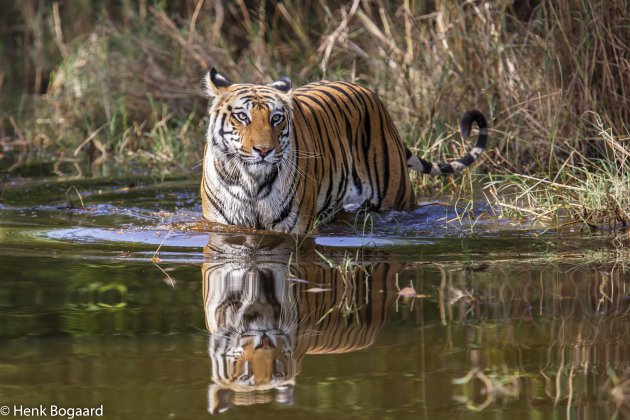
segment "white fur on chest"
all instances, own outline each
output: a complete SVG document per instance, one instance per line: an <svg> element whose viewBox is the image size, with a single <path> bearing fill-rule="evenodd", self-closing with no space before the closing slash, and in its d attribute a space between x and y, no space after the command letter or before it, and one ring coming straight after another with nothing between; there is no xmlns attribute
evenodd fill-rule
<svg viewBox="0 0 630 420"><path fill-rule="evenodd" d="M238 169L239 184L227 186L220 181L214 162L208 162L206 176L207 184L221 201L222 210L227 219L222 216L220 211L214 210L217 221L241 226L262 228L269 229L273 228L274 221L278 220L283 210L289 195L287 178L292 174L287 173L287 168L280 163L277 176L268 186L264 186L265 172L257 177Z"/></svg>

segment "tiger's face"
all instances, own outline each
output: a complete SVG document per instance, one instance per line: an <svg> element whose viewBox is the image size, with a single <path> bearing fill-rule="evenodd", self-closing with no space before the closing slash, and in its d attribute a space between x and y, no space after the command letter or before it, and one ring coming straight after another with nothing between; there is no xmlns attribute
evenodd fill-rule
<svg viewBox="0 0 630 420"><path fill-rule="evenodd" d="M233 84L213 69L205 76L206 92L214 100L210 110L210 121L207 136L208 146L205 159L213 159L223 165L228 173L234 173L235 169L257 176L267 175L288 155L290 144L290 134L292 117L291 100L291 83L289 79L282 79L269 85Z"/></svg>
<svg viewBox="0 0 630 420"><path fill-rule="evenodd" d="M287 267L282 264L268 263L261 267L238 263L203 264L202 268L206 317L206 325L210 333L209 352L212 363L212 380L219 389L229 389L236 392L262 391L275 389L282 392L294 385L298 369L295 354L295 340L297 321L297 313L291 305L287 306L288 292Z"/></svg>
<svg viewBox="0 0 630 420"><path fill-rule="evenodd" d="M269 329L264 331L252 329L238 333L231 331L224 331L211 335L210 354L216 367L213 371L213 381L217 383L235 390L271 389L293 383L295 368L291 336L277 329Z"/></svg>

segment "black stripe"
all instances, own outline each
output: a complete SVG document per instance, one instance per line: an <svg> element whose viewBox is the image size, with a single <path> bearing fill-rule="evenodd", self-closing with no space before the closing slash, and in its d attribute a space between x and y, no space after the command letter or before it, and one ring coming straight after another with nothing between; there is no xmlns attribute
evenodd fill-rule
<svg viewBox="0 0 630 420"><path fill-rule="evenodd" d="M272 225L276 225L285 220L290 214L294 199L295 195L291 195L290 199L285 205L281 211L278 217L272 221Z"/></svg>
<svg viewBox="0 0 630 420"><path fill-rule="evenodd" d="M370 197L370 204L374 204L377 209L380 207L382 196L382 192L381 181L379 171L379 165L377 160L378 154L375 150L373 159L374 165L374 176L371 175L370 165L368 157L369 150L371 149L372 143L372 137L371 126L370 128L370 134L366 138L370 141L364 146L365 152L364 150L365 156L366 168L368 168L368 179L373 188ZM383 120L378 108L372 100L372 98L366 95L367 99L373 107L378 116L378 121L377 125L381 130L381 136L383 136ZM377 203L374 202L374 184L376 181L376 195ZM369 112L370 108L366 107L366 119L370 114ZM385 168L389 163L386 158L385 160ZM384 144L384 141L380 142Z"/></svg>
<svg viewBox="0 0 630 420"><path fill-rule="evenodd" d="M466 155L456 161L466 166L470 166L475 160L475 158L469 153L466 154Z"/></svg>
<svg viewBox="0 0 630 420"><path fill-rule="evenodd" d="M322 146L320 150L324 151L323 142L328 142L328 151L327 155L331 158L332 165L329 165L328 174L328 183L325 200L323 206L318 210L318 215L329 207L331 202L332 191L334 184L334 169L337 165L337 162L331 142L331 137L325 127L323 131L318 117L319 113L317 113L315 108L304 102L303 105L310 110L317 129L318 140ZM320 102L318 100L308 96L309 99L317 104ZM321 183L320 185L320 192L321 190Z"/></svg>
<svg viewBox="0 0 630 420"><path fill-rule="evenodd" d="M259 186L259 190L257 196L259 199L263 199L271 193L273 185L278 177L278 165L273 165L272 172L267 175L264 180L263 183Z"/></svg>
<svg viewBox="0 0 630 420"><path fill-rule="evenodd" d="M335 202L331 207L335 207L342 199L347 189L348 179L347 175L349 163L345 147L339 140L343 137L340 131L339 121L335 118L340 112L343 117L347 127L350 124L347 117L341 109L336 110L331 107L330 101L324 100L323 102L311 96L309 98L321 107L324 112L316 114L326 118L329 124L324 126L334 129L334 136L329 135L326 129L326 140L330 148L329 150L333 163L334 172L337 173L337 161L335 153L335 146L337 146L340 152L342 161L341 168L341 174L337 177L332 177L337 187L337 193L335 196ZM328 202L321 210L325 210L332 205ZM347 136L346 139L349 145L352 138ZM327 94L322 90L317 90L317 92ZM329 191L332 195L332 190L330 187Z"/></svg>
<svg viewBox="0 0 630 420"><path fill-rule="evenodd" d="M476 122L479 128L480 132L475 146L485 150L487 139L487 122L484 115L480 111L476 110L472 110L465 113L462 117L460 124L460 130L465 137L469 137L472 127L472 123Z"/></svg>
<svg viewBox="0 0 630 420"><path fill-rule="evenodd" d="M450 165L452 164L444 163L438 163L438 167L440 170L442 174L450 174L454 173L454 168Z"/></svg>
<svg viewBox="0 0 630 420"><path fill-rule="evenodd" d="M288 191L287 198L283 204L284 204L280 213L279 216L272 221L272 225L275 225L283 221L290 215L294 200L296 191L297 185L296 185L299 179L299 175L296 171L291 180L291 184Z"/></svg>
<svg viewBox="0 0 630 420"><path fill-rule="evenodd" d="M343 114L347 122L347 115L352 113L346 102L338 103L340 102L336 100L338 99L327 90L322 89L318 89L317 91L327 97ZM341 105L343 105L345 109L344 108L343 110Z"/></svg>
<svg viewBox="0 0 630 420"><path fill-rule="evenodd" d="M321 208L317 213L317 217L318 217L326 212L331 203L332 193L333 181L332 176L333 178L332 170L333 169L329 170L329 180L328 187L326 191L325 200Z"/></svg>
<svg viewBox="0 0 630 420"><path fill-rule="evenodd" d="M405 194L410 190L409 181L409 176L408 171L404 168L406 168L407 153L412 154L403 143L389 113L385 110L387 121L387 125L391 141L393 141L397 149L397 153L395 154L397 162L398 174L400 179L397 186L396 199L395 204L400 208L407 205L407 200L405 198ZM405 156L403 161L403 155Z"/></svg>
<svg viewBox="0 0 630 420"><path fill-rule="evenodd" d="M343 103L348 105L352 105L355 109L355 111L360 113L361 109L356 105L355 101L356 95L352 91L353 95L349 94L347 89L336 84L330 84L325 86L326 89L330 89L335 91L344 96L349 100ZM324 89L316 89L319 91L324 91Z"/></svg>
<svg viewBox="0 0 630 420"><path fill-rule="evenodd" d="M389 143L385 141L386 137L385 129L387 121L387 116L383 114L385 113L382 103L376 98L377 109L381 130L382 145L384 156L383 162L379 163L375 160L376 168L383 167L384 171L383 178L383 186L386 191L379 190L379 201L376 205L379 210L383 198L387 193L387 189L389 189L390 169L391 164L390 162ZM391 121L389 121L389 122L391 126Z"/></svg>
<svg viewBox="0 0 630 420"><path fill-rule="evenodd" d="M216 169L217 174L221 181L223 181L223 185L228 186L236 185L241 186L239 183L239 178L234 174L230 175L226 169L225 170L226 165L223 161L219 159L214 159L214 165Z"/></svg>
<svg viewBox="0 0 630 420"><path fill-rule="evenodd" d="M223 209L215 199L213 192L207 189L207 183L205 186L206 197L210 202L213 206L220 214L226 222L231 224L231 220L227 217L223 210Z"/></svg>
<svg viewBox="0 0 630 420"><path fill-rule="evenodd" d="M321 89L316 90L328 99L325 103L332 115L337 116L342 115L346 129L345 139L349 150L351 150L354 137L352 130L352 126L347 114L352 112L351 111L344 102L345 109L343 109L335 97L329 91ZM344 145L340 143L339 146L343 163L342 167L341 184L336 197L336 202L338 203L345 197L350 180L348 176L348 169L352 163L352 171L355 177L356 175L356 170L354 167L352 160L352 155L349 156ZM344 138L341 134L338 122L336 121L335 127L339 139ZM337 111L331 108L330 101L336 106Z"/></svg>
<svg viewBox="0 0 630 420"><path fill-rule="evenodd" d="M363 190L363 186L361 181L357 173L356 168L353 164L352 169L352 175L354 184L357 189L359 194L361 194Z"/></svg>
<svg viewBox="0 0 630 420"><path fill-rule="evenodd" d="M362 148L363 160L367 173L366 179L371 183L372 177L371 171L369 163L369 146L370 142L367 140L371 139L372 134L371 131L371 119L369 113L366 112L364 118L364 127L362 141ZM374 195L374 189L371 184L370 198L369 196L368 200L371 201Z"/></svg>

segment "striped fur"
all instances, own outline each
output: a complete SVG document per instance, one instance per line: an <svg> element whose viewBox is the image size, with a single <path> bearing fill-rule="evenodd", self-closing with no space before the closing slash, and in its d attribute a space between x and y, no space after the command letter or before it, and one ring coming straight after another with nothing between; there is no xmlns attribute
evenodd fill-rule
<svg viewBox="0 0 630 420"><path fill-rule="evenodd" d="M479 127L478 141L470 153L451 163L432 163L412 154L402 141L389 114L377 96L365 87L352 83L323 81L292 89L291 82L285 78L268 85L233 84L213 69L206 77L206 91L214 100L210 109L201 191L204 218L211 221L245 227L303 234L312 232L318 223L330 220L341 208L351 211L363 208L378 211L412 209L416 203L407 168L434 175L459 173L476 159L484 149L488 132L485 117L478 111L466 112L461 121L461 133L468 138L474 121Z"/></svg>
<svg viewBox="0 0 630 420"><path fill-rule="evenodd" d="M373 344L378 333L388 321L388 315L396 300L397 291L391 281L402 266L384 263L362 266L351 272L344 272L323 264L302 264L290 271L285 261L259 263L251 262L206 263L202 265L203 295L207 329L210 333L209 352L212 363L212 384L209 393L209 412L221 412L234 405L271 401L274 389L276 401L290 403L302 359L307 354L326 354L351 352L368 347ZM307 290L319 284L323 292L313 293Z"/></svg>

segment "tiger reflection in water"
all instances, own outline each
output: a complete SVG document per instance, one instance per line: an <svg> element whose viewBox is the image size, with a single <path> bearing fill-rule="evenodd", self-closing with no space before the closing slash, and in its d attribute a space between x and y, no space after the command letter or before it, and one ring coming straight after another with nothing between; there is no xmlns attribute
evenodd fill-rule
<svg viewBox="0 0 630 420"><path fill-rule="evenodd" d="M207 328L210 333L209 354L212 361L212 384L209 391L209 412L214 413L226 411L233 405L246 405L271 401L275 389L275 401L292 405L294 388L304 354L325 354L350 352L368 347L373 344L378 332L387 322L389 310L397 297L396 289L392 290L396 274L401 267L383 263L361 266L346 271L317 263L303 264L289 268L286 262L248 262L205 263L202 267L204 302Z"/></svg>

